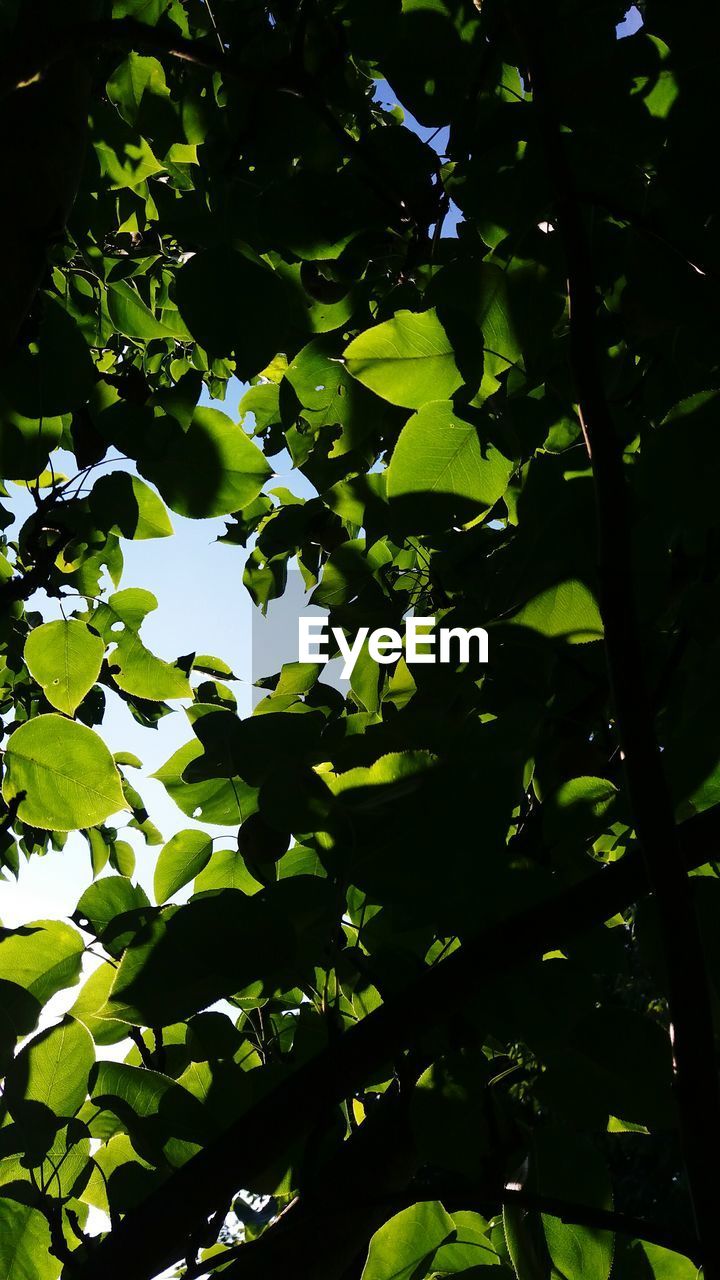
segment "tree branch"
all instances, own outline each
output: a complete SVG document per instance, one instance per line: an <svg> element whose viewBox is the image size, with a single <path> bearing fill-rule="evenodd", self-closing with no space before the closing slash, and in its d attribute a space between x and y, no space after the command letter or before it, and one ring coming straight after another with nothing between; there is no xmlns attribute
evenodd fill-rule
<svg viewBox="0 0 720 1280"><path fill-rule="evenodd" d="M643 860L630 853L623 860L561 891L552 898L492 927L465 944L298 1069L183 1166L126 1217L73 1274L75 1280L148 1280L183 1254L180 1225L186 1236L210 1217L217 1204L243 1186L252 1188L260 1173L290 1145L305 1136L331 1108L363 1086L367 1076L437 1026L445 1025L488 984L524 965L623 910L648 890ZM720 844L720 807L685 822L678 831L682 854L690 868L703 864L714 856L707 849Z"/></svg>
<svg viewBox="0 0 720 1280"><path fill-rule="evenodd" d="M557 225L566 258L570 315L570 351L582 425L592 463L597 511L601 612L604 624L606 655L633 820L646 863L649 882L657 900L669 981L670 1008L674 1034L675 1080L683 1153L707 1280L716 1280L720 1273L715 1182L720 1136L720 1109L712 1017L702 945L691 892L679 850L672 801L654 731L654 718L645 683L645 662L635 610L631 523L622 447L608 406L599 359L598 303L591 248L546 65L544 42L553 25L544 9L541 16L526 0L515 0L520 40L530 73L537 119L556 207Z"/></svg>

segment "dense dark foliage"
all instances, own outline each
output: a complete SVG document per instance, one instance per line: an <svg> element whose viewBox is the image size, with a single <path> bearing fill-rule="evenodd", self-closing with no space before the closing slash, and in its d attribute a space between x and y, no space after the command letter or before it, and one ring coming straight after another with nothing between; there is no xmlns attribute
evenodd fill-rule
<svg viewBox="0 0 720 1280"><path fill-rule="evenodd" d="M495 1270L528 1280L680 1280L720 1277L716 1198L720 1113L717 1094L719 708L718 229L710 140L720 123L711 84L720 10L699 1L645 0L639 30L618 40L623 0L277 0L79 0L74 4L0 0L0 109L5 150L0 187L0 475L29 489L36 509L19 529L4 506L0 583L0 710L4 735L0 863L10 876L78 830L87 838L89 881L72 919L0 930L0 1280L149 1280L168 1266L240 1280L411 1280ZM364 651L342 695L314 664L290 664L269 681L254 716L239 718L223 658L192 654L167 663L148 650L140 629L156 598L122 581L122 539L170 536L168 509L186 517L227 517L226 541L247 550L243 581L258 609L283 593L293 565L337 627L398 626L412 609L447 626L487 626L489 664L379 665ZM133 782L141 762L103 744L102 717L107 698L122 698L148 732L168 713L188 716L188 741L157 774L192 826L164 843ZM134 849L118 832L127 822L157 855L154 905L134 882ZM52 995L79 982L86 950L96 957L66 1018L38 1021ZM272 480L285 449L315 495L302 500ZM248 383L238 423L217 408L232 377ZM106 1235L86 1234L89 1207L109 1214ZM56 449L75 455L73 475L58 475ZM212 826L239 832L218 849ZM124 1063L105 1049L129 1040Z"/></svg>

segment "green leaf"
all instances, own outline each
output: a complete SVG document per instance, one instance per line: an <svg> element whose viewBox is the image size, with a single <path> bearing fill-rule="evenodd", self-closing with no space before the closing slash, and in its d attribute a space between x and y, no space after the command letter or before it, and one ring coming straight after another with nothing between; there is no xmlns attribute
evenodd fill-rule
<svg viewBox="0 0 720 1280"><path fill-rule="evenodd" d="M46 1217L37 1209L4 1196L0 1201L0 1280L57 1280L62 1264L50 1252L50 1231Z"/></svg>
<svg viewBox="0 0 720 1280"><path fill-rule="evenodd" d="M653 1280L697 1280L702 1273L691 1260L675 1252L645 1241L640 1241L639 1246L643 1251L652 1271Z"/></svg>
<svg viewBox="0 0 720 1280"><path fill-rule="evenodd" d="M563 847L577 846L578 842L586 844L588 840L607 828L611 820L607 815L618 793L616 785L606 779L586 776L567 779L545 802L543 808L543 835L549 849L557 844Z"/></svg>
<svg viewBox="0 0 720 1280"><path fill-rule="evenodd" d="M164 420L165 430L162 434L162 448L153 453L143 453L138 460L139 469L158 489L172 510L189 518L198 519L227 515L244 507L259 494L271 470L261 451L237 424L218 409L197 408L186 432L171 417Z"/></svg>
<svg viewBox="0 0 720 1280"><path fill-rule="evenodd" d="M61 417L28 417L7 404L4 394L0 389L0 474L6 479L33 481L46 467L50 454L59 444L62 436L63 424Z"/></svg>
<svg viewBox="0 0 720 1280"><path fill-rule="evenodd" d="M542 1229L535 1215L512 1201L503 1206L503 1227L506 1246L517 1280L551 1280L549 1258Z"/></svg>
<svg viewBox="0 0 720 1280"><path fill-rule="evenodd" d="M11 981L29 992L41 1006L59 991L76 984L80 976L85 943L78 931L62 921L40 920L22 926L15 930L0 930L0 979Z"/></svg>
<svg viewBox="0 0 720 1280"><path fill-rule="evenodd" d="M334 485L323 494L323 502L342 519L359 526L367 522L369 518L382 519L388 513L385 507L386 493L386 473L355 476Z"/></svg>
<svg viewBox="0 0 720 1280"><path fill-rule="evenodd" d="M456 310L466 319L470 318L481 332L484 352L485 391L491 395L498 387L498 376L520 360L522 353L513 312L511 288L513 275L492 262L456 261L434 276L426 295L426 301L437 308L443 317L447 309Z"/></svg>
<svg viewBox="0 0 720 1280"><path fill-rule="evenodd" d="M127 281L119 281L108 286L107 300L110 317L117 330L129 338L145 342L157 339L173 339L175 335L174 330L158 319L144 302L135 288Z"/></svg>
<svg viewBox="0 0 720 1280"><path fill-rule="evenodd" d="M114 19L129 16L150 25L155 25L168 9L167 0L113 0L112 11Z"/></svg>
<svg viewBox="0 0 720 1280"><path fill-rule="evenodd" d="M187 1144L199 1142L203 1136L203 1113L198 1101L180 1084L159 1072L118 1062L100 1061L92 1075L90 1093L94 1104L115 1115L141 1152L157 1161L159 1150L164 1148L172 1163L181 1163L193 1152L187 1150ZM180 1156L179 1160L172 1159L173 1155Z"/></svg>
<svg viewBox="0 0 720 1280"><path fill-rule="evenodd" d="M195 254L177 275L175 296L180 312L194 338L213 357L235 355L237 377L247 380L260 373L279 351L283 350L291 333L307 326L298 297L289 284L267 265L253 260L241 253L222 248L206 250Z"/></svg>
<svg viewBox="0 0 720 1280"><path fill-rule="evenodd" d="M26 1104L35 1104L49 1110L56 1118L72 1118L86 1099L89 1072L95 1060L92 1038L83 1024L68 1015L58 1025L41 1032L25 1045L15 1059L7 1079L5 1097L12 1116L22 1117L24 1125L30 1112Z"/></svg>
<svg viewBox="0 0 720 1280"><path fill-rule="evenodd" d="M368 767L360 766L340 774L322 774L323 778L334 794L359 807L389 804L400 795L422 790L427 784L428 772L436 766L437 760L429 751L419 751L393 752L381 757Z"/></svg>
<svg viewBox="0 0 720 1280"><path fill-rule="evenodd" d="M155 898L158 903L163 903L197 876L207 864L212 854L212 840L203 831L187 829L175 834L164 847L160 854L155 868L154 885Z"/></svg>
<svg viewBox="0 0 720 1280"><path fill-rule="evenodd" d="M610 1178L604 1162L591 1143L566 1134L541 1133L537 1134L531 1163L534 1181L541 1194L594 1208L612 1210L613 1205ZM614 1238L612 1232L566 1222L548 1214L542 1214L542 1221L547 1247L554 1266L562 1275L590 1280L608 1280L613 1264Z"/></svg>
<svg viewBox="0 0 720 1280"><path fill-rule="evenodd" d="M91 729L55 714L40 715L23 725L13 733L6 748L3 796L6 802L19 798L18 814L23 821L44 830L65 831L94 826L127 807L114 761L103 741Z"/></svg>
<svg viewBox="0 0 720 1280"><path fill-rule="evenodd" d="M434 400L411 417L399 436L387 473L387 497L405 520L409 520L417 530L439 523L463 523L484 513L494 505L506 490L514 465L491 444L482 442L476 426L456 413L451 402Z"/></svg>
<svg viewBox="0 0 720 1280"><path fill-rule="evenodd" d="M185 781L184 774L188 765L203 756L203 749L199 742L192 740L178 750L153 776L163 783L169 795L185 815L207 823L226 826L241 824L257 807L257 791L237 777L230 778L220 777L189 783Z"/></svg>
<svg viewBox="0 0 720 1280"><path fill-rule="evenodd" d="M98 679L105 651L103 640L83 622L58 620L39 626L30 633L25 644L24 657L31 675L43 689L49 702L70 717Z"/></svg>
<svg viewBox="0 0 720 1280"><path fill-rule="evenodd" d="M130 877L134 874L136 863L136 857L135 850L129 842L117 840L111 844L110 853L110 863L124 877ZM147 844L152 843L148 834L148 822L138 825L144 833Z"/></svg>
<svg viewBox="0 0 720 1280"><path fill-rule="evenodd" d="M126 751L122 751L114 753L114 760L117 765L131 767L137 769L142 769L142 762L136 754Z"/></svg>
<svg viewBox="0 0 720 1280"><path fill-rule="evenodd" d="M153 1163L143 1159L124 1132L114 1132L117 1123L111 1115L110 1122L113 1126L113 1135L99 1147L94 1156L94 1168L83 1196L84 1202L108 1214L110 1207L119 1212L124 1212L133 1207L148 1194L149 1190L162 1179L151 1173ZM165 1160L160 1153L160 1163L165 1165ZM108 1118L106 1112L103 1120Z"/></svg>
<svg viewBox="0 0 720 1280"><path fill-rule="evenodd" d="M432 1263L433 1269L442 1274L446 1273L451 1274L469 1272L479 1277L484 1273L486 1267L499 1265L500 1259L489 1238L487 1221L480 1215L469 1211L459 1211L452 1214L457 1236L452 1242L441 1245L435 1254ZM477 1267L477 1273L469 1270ZM501 1280L505 1273L499 1272Z"/></svg>
<svg viewBox="0 0 720 1280"><path fill-rule="evenodd" d="M132 126L137 126L143 98L146 93L168 99L170 95L162 66L155 58L147 57L131 52L116 70L107 82L107 94L125 120Z"/></svg>
<svg viewBox="0 0 720 1280"><path fill-rule="evenodd" d="M74 918L85 928L90 928L101 941L106 951L113 956L120 955L144 920L152 914L147 896L141 887L132 885L125 876L106 876L91 885L83 894L78 903Z"/></svg>
<svg viewBox="0 0 720 1280"><path fill-rule="evenodd" d="M127 1038L128 1032L128 1025L120 1020L101 1016L99 1011L105 1007L115 976L115 965L109 962L103 962L86 980L76 1000L69 1011L70 1015L84 1024L92 1036L96 1045L107 1046L117 1043Z"/></svg>
<svg viewBox="0 0 720 1280"><path fill-rule="evenodd" d="M314 431L336 428L336 437L330 452L330 457L338 457L360 446L370 432L377 432L390 412L380 403L375 402L364 387L351 377L342 360L338 358L336 342L318 337L298 353L289 365L285 375L300 401L302 418ZM266 388L251 388L255 391Z"/></svg>
<svg viewBox="0 0 720 1280"><path fill-rule="evenodd" d="M197 654L193 662L193 669L217 677L223 677L231 679L236 679L232 670L224 660L213 655Z"/></svg>
<svg viewBox="0 0 720 1280"><path fill-rule="evenodd" d="M12 359L3 366L1 404L6 395L18 416L15 420L20 423L21 415L29 419L38 419L36 429L41 438L47 425L56 422L62 427L59 417L83 404L91 393L96 375L88 345L79 326L58 299L45 295L41 304L42 311L34 349L16 349Z"/></svg>
<svg viewBox="0 0 720 1280"><path fill-rule="evenodd" d="M427 1201L412 1206L393 1217L374 1234L370 1242L368 1257L362 1275L362 1280L413 1280L414 1275L423 1276L437 1249L455 1233L455 1224L440 1203Z"/></svg>
<svg viewBox="0 0 720 1280"><path fill-rule="evenodd" d="M157 598L148 591L138 588L130 588L113 594L106 603L100 604L93 614L93 622L108 644L115 643L116 647L108 653L108 660L113 678L118 687L131 695L156 701L193 696L186 674L180 668L157 657L146 648L139 636L139 631L146 616L157 608Z"/></svg>
<svg viewBox="0 0 720 1280"><path fill-rule="evenodd" d="M194 892L199 893L224 888L238 889L249 895L256 893L262 886L250 873L239 850L228 849L215 852L195 880Z"/></svg>
<svg viewBox="0 0 720 1280"><path fill-rule="evenodd" d="M161 172L163 167L145 138L137 137L123 124L118 137L95 137L93 144L102 174L112 188L118 190L128 189L133 191L143 186L147 179ZM125 311L128 323L150 324L150 320L143 312L143 305L137 309L133 300L128 304L125 299L117 303L121 311ZM104 132L107 128L106 118L102 123ZM102 111L97 111L97 115L102 118ZM166 332L162 336L171 336Z"/></svg>
<svg viewBox="0 0 720 1280"><path fill-rule="evenodd" d="M391 319L362 333L349 344L343 355L349 373L384 399L407 408L418 409L428 402L448 398L462 385L463 379L458 369L451 343L434 310L419 313L400 311Z"/></svg>
<svg viewBox="0 0 720 1280"><path fill-rule="evenodd" d="M91 828L86 834L90 846L91 860L93 876L98 876L107 864L110 854L110 844L101 830L97 828Z"/></svg>
<svg viewBox="0 0 720 1280"><path fill-rule="evenodd" d="M574 579L562 582L540 593L521 608L511 619L512 624L526 627L548 637L563 639L571 643L583 643L603 638L603 624L595 596L582 581Z"/></svg>
<svg viewBox="0 0 720 1280"><path fill-rule="evenodd" d="M83 1124L78 1120L71 1120L59 1128L39 1170L39 1181L45 1185L51 1195L66 1199L83 1191L90 1172L90 1141Z"/></svg>
<svg viewBox="0 0 720 1280"><path fill-rule="evenodd" d="M92 512L100 528L114 532L128 539L141 540L171 536L173 529L163 502L141 479L125 472L114 472L96 481L89 499Z"/></svg>
<svg viewBox="0 0 720 1280"><path fill-rule="evenodd" d="M259 895L249 898L235 890L223 890L207 897L197 898L182 906L167 908L138 933L122 958L104 1015L120 1017L141 1026L167 1025L177 1022L261 978L274 974L291 952L293 941L283 921Z"/></svg>

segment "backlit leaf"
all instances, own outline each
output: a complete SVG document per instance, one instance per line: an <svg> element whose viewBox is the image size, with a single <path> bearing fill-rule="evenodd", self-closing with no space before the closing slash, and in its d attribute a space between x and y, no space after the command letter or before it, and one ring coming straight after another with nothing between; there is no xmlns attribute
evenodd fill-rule
<svg viewBox="0 0 720 1280"><path fill-rule="evenodd" d="M420 313L400 311L392 319L366 331L351 342L344 352L345 363L349 373L384 399L407 408L418 409L429 401L447 398L461 386L463 379L458 369L451 343L434 310Z"/></svg>
<svg viewBox="0 0 720 1280"><path fill-rule="evenodd" d="M387 474L387 497L400 510L401 517L418 529L437 523L464 522L488 511L505 492L514 465L491 444L482 442L476 426L456 414L450 401L433 401L412 416L402 431L395 447Z"/></svg>
<svg viewBox="0 0 720 1280"><path fill-rule="evenodd" d="M3 796L7 803L17 797L19 801L18 811L21 818L39 828L66 831L95 825L126 807L118 773L109 751L99 737L87 727L54 714L39 716L18 728L8 743L5 756L6 769L3 781Z"/></svg>
<svg viewBox="0 0 720 1280"><path fill-rule="evenodd" d="M156 900L160 903L164 902L197 876L206 865L212 855L212 840L199 830L186 829L175 834L164 847L158 858L155 871L154 886Z"/></svg>
<svg viewBox="0 0 720 1280"><path fill-rule="evenodd" d="M417 1274L426 1274L437 1249L455 1233L455 1225L440 1203L425 1201L404 1210L393 1217L374 1234L370 1242L368 1256L362 1275L362 1280L410 1280Z"/></svg>
<svg viewBox="0 0 720 1280"><path fill-rule="evenodd" d="M157 486L168 505L179 514L196 519L225 515L244 507L258 495L270 473L270 468L262 453L239 425L218 410L201 407L196 410L188 429L184 431L171 419L167 419L162 451L157 457L149 452L141 455L138 466L144 476Z"/></svg>
<svg viewBox="0 0 720 1280"><path fill-rule="evenodd" d="M42 687L49 702L67 715L72 715L99 676L105 650L104 642L84 622L59 620L35 628L29 635L25 645L25 660L32 675Z"/></svg>

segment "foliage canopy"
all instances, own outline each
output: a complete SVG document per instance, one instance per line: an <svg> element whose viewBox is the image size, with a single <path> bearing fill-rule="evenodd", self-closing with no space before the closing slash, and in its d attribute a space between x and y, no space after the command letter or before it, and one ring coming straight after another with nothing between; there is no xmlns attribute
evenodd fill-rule
<svg viewBox="0 0 720 1280"><path fill-rule="evenodd" d="M8 876L81 831L88 845L88 883L71 921L39 920L0 933L0 1280L148 1280L175 1263L186 1276L387 1280L490 1274L528 1280L684 1280L720 1277L716 1219L720 757L718 741L718 245L715 185L705 149L719 110L707 84L720 13L701 1L644 0L640 29L618 40L624 0L274 0L47 0L0 0L3 284L0 316L0 498L25 485L35 508L21 527L0 503L1 866ZM283 593L293 564L337 627L398 627L410 610L490 632L489 665L379 666L364 653L343 696L312 665L290 664L267 681L256 713L240 719L221 657L158 658L142 636L156 597L123 580L123 540L171 537L172 517L226 517L225 542L246 550L243 584L260 610ZM193 826L163 841L133 781L141 762L104 745L103 715L113 696L150 732L168 713L187 717L187 741L155 775ZM155 856L154 903L137 883L127 824ZM304 499L274 484L284 450L314 496ZM219 407L233 377L247 384L237 421ZM76 1000L60 1020L42 1017L48 1000L77 986ZM102 1238L86 1233L91 1208L108 1215ZM57 449L76 462L69 479L54 466ZM218 825L239 833L216 848Z"/></svg>

